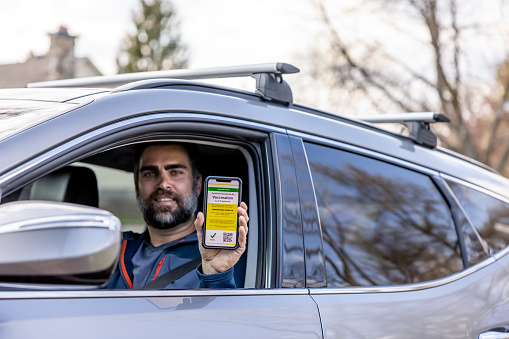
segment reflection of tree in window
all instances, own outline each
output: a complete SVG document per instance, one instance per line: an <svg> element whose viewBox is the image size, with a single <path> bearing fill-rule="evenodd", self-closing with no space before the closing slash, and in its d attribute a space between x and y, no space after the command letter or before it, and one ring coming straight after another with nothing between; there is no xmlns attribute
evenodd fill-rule
<svg viewBox="0 0 509 339"><path fill-rule="evenodd" d="M448 183L455 194L482 238L486 241L495 253L507 246L509 242L509 204L479 191L470 188L453 182Z"/></svg>
<svg viewBox="0 0 509 339"><path fill-rule="evenodd" d="M307 152L312 172L320 214L326 257L328 286L363 285L386 285L412 283L440 278L462 269L457 237L450 212L442 197L430 179L426 176L375 160L344 152L312 145L307 145Z"/></svg>

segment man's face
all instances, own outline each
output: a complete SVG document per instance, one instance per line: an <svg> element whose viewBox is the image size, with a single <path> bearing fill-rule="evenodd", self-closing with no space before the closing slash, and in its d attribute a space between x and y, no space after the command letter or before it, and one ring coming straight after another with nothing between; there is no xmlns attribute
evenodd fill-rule
<svg viewBox="0 0 509 339"><path fill-rule="evenodd" d="M187 151L180 145L154 145L146 148L141 155L140 160L138 184L139 188L137 198L145 220L151 227L162 229L168 229L189 221L196 214L199 193L201 189L201 179L194 183L192 169Z"/></svg>

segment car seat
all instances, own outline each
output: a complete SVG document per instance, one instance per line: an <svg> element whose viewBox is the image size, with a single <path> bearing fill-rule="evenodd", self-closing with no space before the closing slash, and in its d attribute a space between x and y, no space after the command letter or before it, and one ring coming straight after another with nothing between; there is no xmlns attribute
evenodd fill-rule
<svg viewBox="0 0 509 339"><path fill-rule="evenodd" d="M90 168L74 166L67 166L51 173L37 180L30 185L24 187L21 192L18 200L40 200L66 202L85 205L93 207L98 207L99 203L97 181L95 174Z"/></svg>

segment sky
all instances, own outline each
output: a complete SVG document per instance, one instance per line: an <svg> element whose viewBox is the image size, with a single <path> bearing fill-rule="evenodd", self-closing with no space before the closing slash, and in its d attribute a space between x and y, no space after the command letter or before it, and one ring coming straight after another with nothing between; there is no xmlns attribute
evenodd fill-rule
<svg viewBox="0 0 509 339"><path fill-rule="evenodd" d="M323 39L326 34L313 0L172 0L179 18L182 41L189 47L189 68L201 68L274 62L287 62L300 68L302 74L285 76L285 80L290 83L297 102L328 110L331 101L325 92L317 89L320 84L306 82L306 75L311 75L312 51ZM25 61L30 52L41 56L48 52L50 41L48 34L56 32L61 25L66 26L70 34L78 36L75 51L76 57L88 57L104 75L116 74L116 57L119 53L122 39L127 33L133 31L132 12L139 7L139 0L2 0L0 4L0 64L20 63ZM398 29L413 38L421 36L423 40L427 39L427 32L420 31L410 22L394 22L394 17L380 16L377 20L366 20L364 12L344 11L346 6L353 8L362 0L326 0L330 16L339 25L351 29L346 33L341 31L343 37L354 42L361 38L367 39L376 38L384 43L395 56L408 55L407 61L414 66L430 62L425 53L415 54L414 45L403 42L382 29L390 21ZM480 17L505 17L497 4L504 0L485 0L482 5L473 0L469 4L477 4L473 15ZM235 79L230 84L227 80L224 84L252 91L254 79ZM492 72L485 71L483 60L475 60L475 66L467 65L471 70L477 70L488 77L493 77ZM472 57L477 56L476 52L484 49L493 55L493 48L485 48L478 38L472 46ZM501 53L507 53L508 48L500 48ZM507 45L504 40L499 46Z"/></svg>
<svg viewBox="0 0 509 339"><path fill-rule="evenodd" d="M299 60L305 59L307 46L311 44L320 30L311 0L215 0L173 0L180 22L180 33L190 52L190 68L196 68L271 62L283 62L294 63L298 66ZM78 36L75 52L77 57L89 57L104 75L116 74L115 58L119 51L122 37L133 28L131 16L134 9L138 6L139 0L18 0L0 2L0 64L24 62L31 51L36 55L44 55L49 47L48 34L56 32L61 24L66 26L70 34Z"/></svg>

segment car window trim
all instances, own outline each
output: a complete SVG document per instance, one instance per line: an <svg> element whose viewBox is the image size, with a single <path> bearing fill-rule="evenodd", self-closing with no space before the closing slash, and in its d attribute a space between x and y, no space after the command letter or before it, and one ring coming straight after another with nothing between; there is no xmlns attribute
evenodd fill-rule
<svg viewBox="0 0 509 339"><path fill-rule="evenodd" d="M374 151L356 146L333 140L326 139L318 136L304 134L299 132L292 131L288 131L288 135L302 138L304 143L308 142L334 148L364 156L385 162L394 165L398 166L430 176L439 176L439 172L407 161Z"/></svg>
<svg viewBox="0 0 509 339"><path fill-rule="evenodd" d="M497 260L492 256L482 262L463 270L442 278L425 282L411 284L384 286L353 286L341 287L319 288L310 288L310 295L339 294L377 293L413 292L414 292L433 288L449 284L474 274L491 265Z"/></svg>
<svg viewBox="0 0 509 339"><path fill-rule="evenodd" d="M169 123L208 123L215 128L219 128L223 126L214 126L214 123L220 122L228 127L241 127L250 129L257 132L270 132L276 130L270 126L232 118L225 118L218 116L214 116L217 120L212 118L209 114L171 113L153 113L155 114L138 116L115 122L94 130L86 132L72 139L68 140L45 152L23 164L16 166L0 177L0 187L3 187L3 192L8 194L8 189L2 186L9 181L11 184L27 173L35 168L41 168L53 159L66 155L73 150L97 140L111 137L116 135L121 131L139 127L143 125L149 126L154 124ZM61 160L61 166L68 164ZM90 154L94 153L95 149L90 151Z"/></svg>
<svg viewBox="0 0 509 339"><path fill-rule="evenodd" d="M447 181L451 181L461 185L467 186L467 187L475 190L490 196L503 202L507 204L509 204L509 197L506 197L485 188L469 182L453 176L444 173L440 173L440 175L443 179Z"/></svg>
<svg viewBox="0 0 509 339"><path fill-rule="evenodd" d="M0 290L0 300L15 299L77 299L82 298L86 299L97 298L140 298L163 297L200 297L243 296L260 296L283 295L309 295L309 291L307 288L261 289L221 289L177 290L99 290L95 289L89 290L53 290L41 291L41 286L32 288L39 290L24 290L20 291L4 290ZM19 288L21 285L0 284L0 288L13 287Z"/></svg>
<svg viewBox="0 0 509 339"><path fill-rule="evenodd" d="M449 207L455 226L460 248L464 268L469 268L469 260L465 243L465 239L462 231L463 226L460 221L461 217L466 218L469 227L472 227L470 220L462 207L459 203L456 197L449 186L442 177L431 177L437 187L441 192L443 196Z"/></svg>
<svg viewBox="0 0 509 339"><path fill-rule="evenodd" d="M306 287L326 287L327 285L325 262L325 257L321 225L320 220L314 184L304 144L301 138L293 136L289 136L295 167L301 207L301 216L303 231L304 247L306 274Z"/></svg>
<svg viewBox="0 0 509 339"><path fill-rule="evenodd" d="M264 173L269 170L270 164L267 159L263 160L262 147L266 153L268 147L265 145L270 140L270 134L263 131L254 131L240 123L233 126L223 126L210 123L211 119L196 121L196 115L185 115L188 119L184 122L181 116L176 122L161 116L154 123L154 119L136 119L120 123L124 128L112 128L104 127L108 132L106 137L98 131L85 134L48 152L33 160L23 168L3 177L12 178L16 181L16 176L26 180L25 184L35 180L49 170L53 170L100 152L132 143L128 135L139 134L144 135L140 140L146 139L153 140L155 136L144 133L148 130L166 130L166 126L187 130L178 135L188 135L190 130L203 130L203 135L212 135L220 132L224 133L227 128L234 136L238 143L230 145L234 148L240 148L242 153L249 152L242 148L249 143L252 147L256 142L259 147L254 147L252 151L258 155L259 170ZM265 233L258 238L261 242L257 244L256 249L252 246L248 249L248 253L257 252L256 276L251 272L249 276L255 280L255 285L266 289L266 276L271 275L271 267L265 268L264 256L273 252L272 245L269 249L264 246L271 241L262 241L266 237ZM273 223L265 225L267 221L272 219L271 215L275 213L272 206L260 206L259 214L257 208L252 208L259 216L263 209L269 218L252 218L253 223L256 219L262 233L262 227L274 228ZM250 197L254 202L262 199L253 198L252 194L270 195L271 190L263 190L263 183L253 180L254 190L250 190ZM247 157L249 176L255 178L253 159ZM254 141L242 140L243 131L246 136L252 135L260 140ZM32 170L37 167L37 171L31 171L32 179L26 179L25 171ZM98 142L107 146L97 147ZM150 120L150 124L143 124L145 120ZM271 230L267 230L266 234L271 234ZM170 118L176 118L173 113ZM243 144L243 147L236 144ZM52 159L57 160L52 163Z"/></svg>
<svg viewBox="0 0 509 339"><path fill-rule="evenodd" d="M287 134L273 133L273 142L275 149L274 156L275 166L278 171L276 178L277 210L281 212L278 213L277 230L278 232L276 236L278 240L277 249L277 266L276 287L299 288L304 288L306 283L306 271L304 255L304 243L302 225L302 217L295 166L289 138Z"/></svg>

